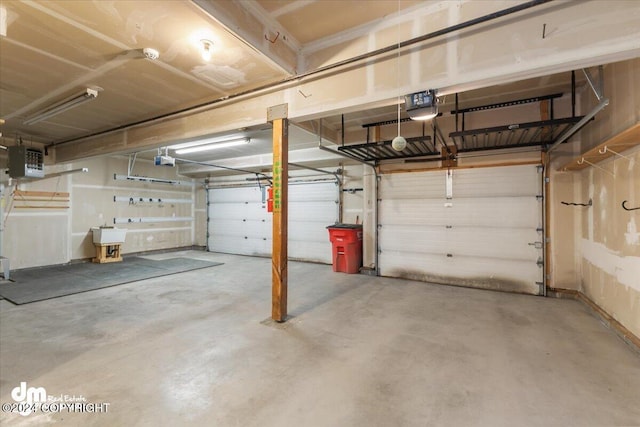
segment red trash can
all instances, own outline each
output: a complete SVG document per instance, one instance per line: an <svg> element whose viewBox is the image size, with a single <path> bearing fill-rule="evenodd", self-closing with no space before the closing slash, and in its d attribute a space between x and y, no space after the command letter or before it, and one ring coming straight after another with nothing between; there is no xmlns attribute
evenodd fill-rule
<svg viewBox="0 0 640 427"><path fill-rule="evenodd" d="M332 245L332 263L334 272L343 272L351 274L358 273L362 263L362 225L358 224L334 224L327 227Z"/></svg>

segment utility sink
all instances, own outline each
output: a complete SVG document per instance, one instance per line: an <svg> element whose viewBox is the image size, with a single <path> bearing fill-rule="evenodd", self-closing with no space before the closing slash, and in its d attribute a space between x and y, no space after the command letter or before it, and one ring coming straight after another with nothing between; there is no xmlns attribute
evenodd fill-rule
<svg viewBox="0 0 640 427"><path fill-rule="evenodd" d="M93 239L93 244L101 244L105 245L112 244L124 243L126 234L126 229L120 229L113 227L92 227Z"/></svg>

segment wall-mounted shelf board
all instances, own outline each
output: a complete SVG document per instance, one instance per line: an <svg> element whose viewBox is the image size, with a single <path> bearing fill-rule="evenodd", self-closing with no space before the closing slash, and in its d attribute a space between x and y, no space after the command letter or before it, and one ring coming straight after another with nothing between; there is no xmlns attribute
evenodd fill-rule
<svg viewBox="0 0 640 427"><path fill-rule="evenodd" d="M70 207L66 205L60 205L60 203L68 203L70 200L70 193L66 192L33 191L28 191L16 190L12 193L14 197L13 202L13 208L18 209L67 209Z"/></svg>
<svg viewBox="0 0 640 427"><path fill-rule="evenodd" d="M28 197L39 197L48 199L63 198L69 198L70 193L66 192L60 192L38 191L27 191L15 190L14 193L15 196Z"/></svg>
<svg viewBox="0 0 640 427"><path fill-rule="evenodd" d="M640 123L635 124L581 155L575 158L570 162L563 165L557 170L564 171L574 171L583 169L587 167L592 163L596 163L606 159L615 155L614 152L620 153L636 146L640 145Z"/></svg>

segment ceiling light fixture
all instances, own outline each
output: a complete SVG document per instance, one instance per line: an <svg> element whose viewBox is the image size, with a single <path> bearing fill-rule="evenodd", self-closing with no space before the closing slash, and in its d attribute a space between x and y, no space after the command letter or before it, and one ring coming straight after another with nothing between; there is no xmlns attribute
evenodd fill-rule
<svg viewBox="0 0 640 427"><path fill-rule="evenodd" d="M159 51L155 49L151 48L143 48L143 53L146 58L152 60L157 60L159 57Z"/></svg>
<svg viewBox="0 0 640 427"><path fill-rule="evenodd" d="M436 94L436 90L430 88L429 90L415 93L405 96L405 107L409 116L413 120L418 120L422 121L431 119L437 116L438 110Z"/></svg>
<svg viewBox="0 0 640 427"><path fill-rule="evenodd" d="M207 39L202 39L201 41L200 39L201 47L201 51L202 59L207 62L211 60L212 56L212 54L213 42Z"/></svg>
<svg viewBox="0 0 640 427"><path fill-rule="evenodd" d="M249 137L240 138L220 141L214 143L202 144L200 145L177 149L175 151L176 154L186 154L207 151L218 149L227 148L247 144L251 141Z"/></svg>
<svg viewBox="0 0 640 427"><path fill-rule="evenodd" d="M94 89L86 88L82 94L73 96L64 100L59 103L38 112L33 115L22 123L26 125L31 125L52 117L91 100L95 99L98 95L98 91Z"/></svg>

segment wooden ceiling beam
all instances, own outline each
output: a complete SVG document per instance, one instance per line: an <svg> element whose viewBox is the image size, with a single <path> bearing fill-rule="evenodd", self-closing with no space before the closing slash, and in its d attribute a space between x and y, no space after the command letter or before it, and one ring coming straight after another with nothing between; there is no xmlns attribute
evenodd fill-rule
<svg viewBox="0 0 640 427"><path fill-rule="evenodd" d="M300 45L292 35L274 19L269 16L261 7L254 2L248 1L237 2L209 0L194 0L192 1L211 17L226 27L228 31L263 55L274 64L291 75L297 74Z"/></svg>

